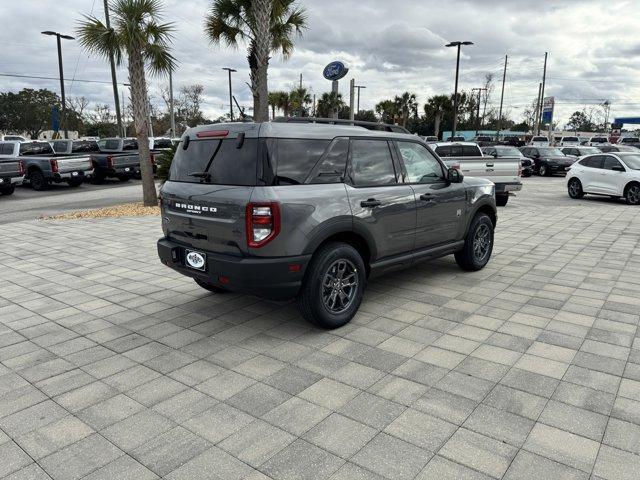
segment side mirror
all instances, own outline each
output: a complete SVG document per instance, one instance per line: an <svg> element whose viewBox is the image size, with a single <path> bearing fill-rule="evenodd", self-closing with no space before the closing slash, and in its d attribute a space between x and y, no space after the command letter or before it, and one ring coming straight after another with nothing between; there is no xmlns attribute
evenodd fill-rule
<svg viewBox="0 0 640 480"><path fill-rule="evenodd" d="M491 152L491 156L494 158L498 158L498 156L497 152L493 152L492 154Z"/></svg>
<svg viewBox="0 0 640 480"><path fill-rule="evenodd" d="M450 183L462 183L464 177L460 170L453 168L449 168L448 171L448 179Z"/></svg>
<svg viewBox="0 0 640 480"><path fill-rule="evenodd" d="M611 169L614 171L623 172L625 171L625 168L621 165L613 165Z"/></svg>

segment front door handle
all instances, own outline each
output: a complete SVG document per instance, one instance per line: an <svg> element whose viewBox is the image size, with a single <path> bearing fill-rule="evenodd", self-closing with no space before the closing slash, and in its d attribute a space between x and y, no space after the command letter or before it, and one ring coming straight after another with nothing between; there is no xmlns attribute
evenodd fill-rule
<svg viewBox="0 0 640 480"><path fill-rule="evenodd" d="M433 194L429 193L423 193L425 194L421 194L419 198L424 201L433 201L435 197Z"/></svg>
<svg viewBox="0 0 640 480"><path fill-rule="evenodd" d="M364 208L373 208L381 205L382 203L383 202L377 200L374 198L370 198L365 201L361 201L360 205Z"/></svg>
<svg viewBox="0 0 640 480"><path fill-rule="evenodd" d="M494 167L494 163L486 163L486 167Z"/></svg>

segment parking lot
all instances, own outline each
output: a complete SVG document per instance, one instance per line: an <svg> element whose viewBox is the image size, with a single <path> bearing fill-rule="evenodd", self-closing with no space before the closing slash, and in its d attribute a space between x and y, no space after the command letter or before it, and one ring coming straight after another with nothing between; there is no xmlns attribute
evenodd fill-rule
<svg viewBox="0 0 640 480"><path fill-rule="evenodd" d="M17 222L1 227L0 239L0 478L107 479L375 479L636 479L640 477L640 340L636 338L640 307L640 209L611 199L569 200L563 178L523 178L524 188L499 214L493 258L485 269L474 273L461 272L451 256L371 281L359 313L348 326L332 331L316 330L302 320L292 304L275 304L247 296L210 294L158 262L155 241L162 235L158 218Z"/></svg>

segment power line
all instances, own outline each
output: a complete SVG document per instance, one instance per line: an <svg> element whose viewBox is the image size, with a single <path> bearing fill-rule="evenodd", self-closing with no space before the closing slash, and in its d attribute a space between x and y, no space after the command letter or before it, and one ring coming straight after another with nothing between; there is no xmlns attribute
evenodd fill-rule
<svg viewBox="0 0 640 480"><path fill-rule="evenodd" d="M59 78L54 77L36 76L0 73L0 77L25 78L30 79L53 80L59 81ZM75 79L74 82L90 83L107 84L112 84L112 82L108 81L91 80L83 79ZM117 83L120 85L128 85L125 83Z"/></svg>

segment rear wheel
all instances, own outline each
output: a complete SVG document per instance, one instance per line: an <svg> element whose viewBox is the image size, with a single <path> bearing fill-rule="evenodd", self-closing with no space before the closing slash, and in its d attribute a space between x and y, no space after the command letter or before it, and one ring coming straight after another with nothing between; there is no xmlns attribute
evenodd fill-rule
<svg viewBox="0 0 640 480"><path fill-rule="evenodd" d="M636 205L640 204L640 184L636 183L633 183L626 187L625 194L625 199L628 205Z"/></svg>
<svg viewBox="0 0 640 480"><path fill-rule="evenodd" d="M303 317L312 323L322 328L331 329L341 327L350 321L356 313L362 301L366 279L364 262L358 251L350 245L344 243L332 242L321 247L314 255L306 273L302 288L297 300L300 311Z"/></svg>
<svg viewBox="0 0 640 480"><path fill-rule="evenodd" d="M68 182L68 183L70 187L78 187L83 184L83 179L73 179Z"/></svg>
<svg viewBox="0 0 640 480"><path fill-rule="evenodd" d="M5 187L4 187L0 189L0 194L7 196L13 194L15 190L15 186L13 185Z"/></svg>
<svg viewBox="0 0 640 480"><path fill-rule="evenodd" d="M574 199L578 199L583 198L584 194L580 180L576 178L572 178L568 183L568 193L570 197Z"/></svg>
<svg viewBox="0 0 640 480"><path fill-rule="evenodd" d="M45 190L48 186L48 184L42 173L38 170L34 170L29 176L29 181L31 186L34 190L39 191Z"/></svg>
<svg viewBox="0 0 640 480"><path fill-rule="evenodd" d="M502 207L506 206L508 202L509 198L509 195L496 195L496 205Z"/></svg>
<svg viewBox="0 0 640 480"><path fill-rule="evenodd" d="M542 176L549 176L550 173L548 167L545 165L541 165L539 169L539 175Z"/></svg>
<svg viewBox="0 0 640 480"><path fill-rule="evenodd" d="M95 172L92 179L92 183L95 184L100 184L104 183L105 178L104 174L100 171L95 171Z"/></svg>
<svg viewBox="0 0 640 480"><path fill-rule="evenodd" d="M229 291L212 283L208 282L195 278L194 277L194 281L201 287L209 291L216 293L226 293Z"/></svg>
<svg viewBox="0 0 640 480"><path fill-rule="evenodd" d="M128 182L130 179L131 178L127 175L119 175L118 178L120 182Z"/></svg>
<svg viewBox="0 0 640 480"><path fill-rule="evenodd" d="M459 251L455 253L455 259L457 263L462 269L470 271L476 271L482 269L488 262L491 256L494 240L494 226L489 217L483 213L478 213L472 221L466 236L464 247Z"/></svg>

